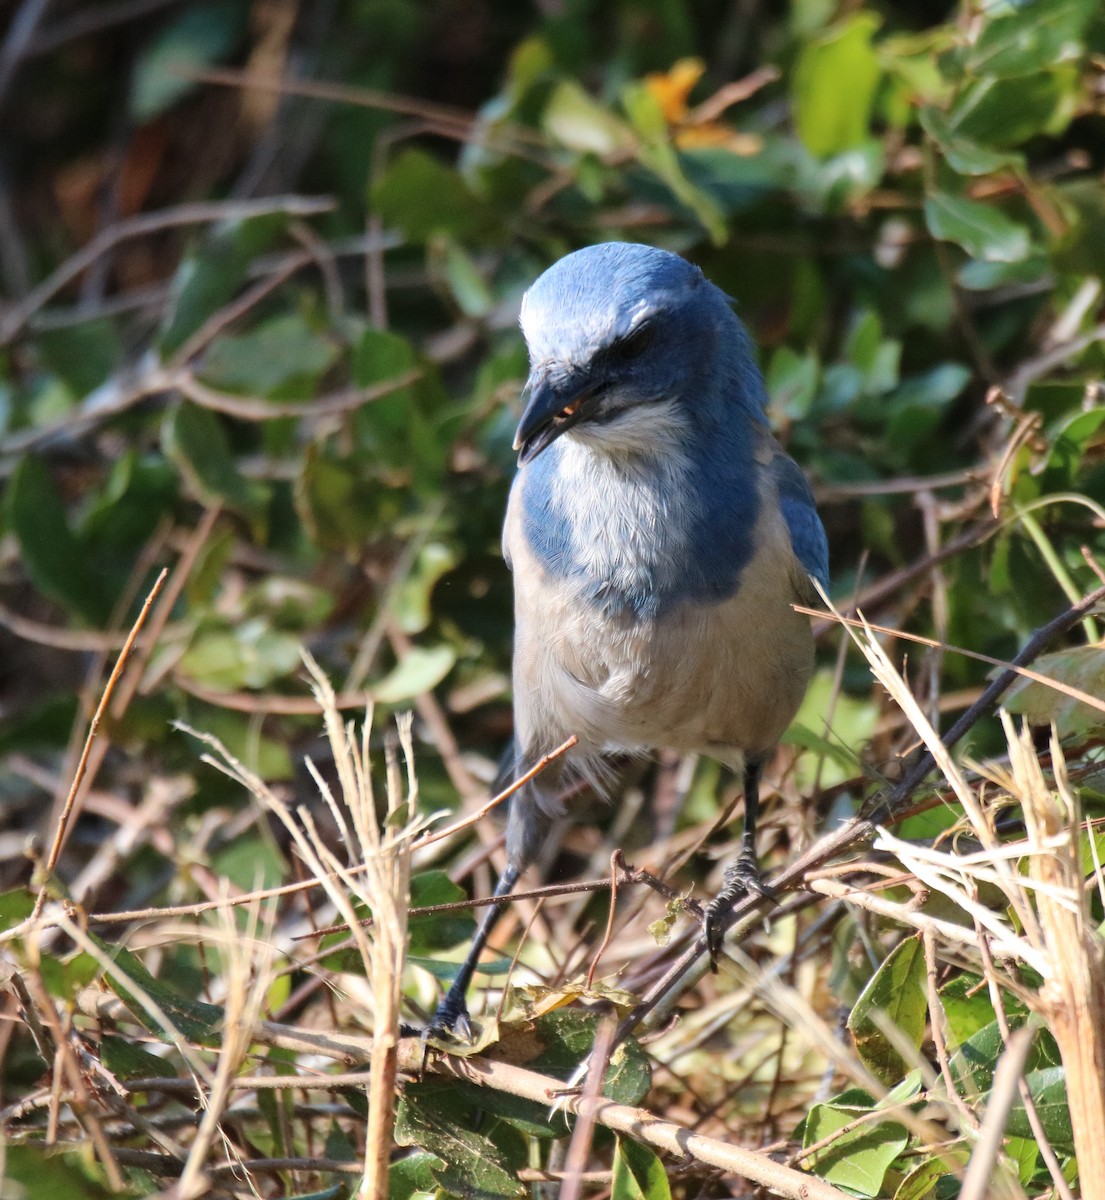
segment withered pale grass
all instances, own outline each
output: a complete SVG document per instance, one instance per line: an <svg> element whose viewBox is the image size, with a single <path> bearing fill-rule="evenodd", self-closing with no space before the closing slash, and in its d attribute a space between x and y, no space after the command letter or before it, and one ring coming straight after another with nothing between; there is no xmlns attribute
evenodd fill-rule
<svg viewBox="0 0 1105 1200"><path fill-rule="evenodd" d="M227 908L219 910L218 942L222 964L221 978L225 988L223 1003L225 1016L215 1069L207 1091L201 1086L196 1093L204 1112L196 1136L190 1146L176 1190L181 1200L196 1200L209 1192L210 1181L207 1172L212 1151L218 1139L227 1159L246 1171L232 1139L223 1133L221 1122L231 1098L234 1079L246 1061L274 974L274 948L272 944L272 909L263 920L258 904L253 904L246 912L246 927L239 930L235 911Z"/></svg>
<svg viewBox="0 0 1105 1200"><path fill-rule="evenodd" d="M956 907L976 932L976 948L954 945L948 961L968 961L986 979L1007 1043L964 1177L963 1198L1021 1194L1014 1171L1002 1160L1000 1131L1018 1094L1060 1197L1072 1194L1036 1114L1022 1071L1031 1032L1014 1037L1003 1024L1002 989L1018 995L1035 1015L1028 1028L1041 1024L1051 1030L1059 1047L1065 1073L1081 1195L1105 1197L1105 949L1091 919L1079 846L1083 825L1076 792L1071 788L1060 742L1052 730L1047 771L1026 727L1018 727L1006 712L1000 714L1009 757L985 763L953 760L871 629L852 629L852 635L879 681L904 713L938 764L980 849L966 854L914 844L883 830L873 848L893 853L903 868ZM994 815L1013 804L1024 814L1025 838L1011 843L998 840ZM1043 981L1038 991L1025 985L1020 966L1031 968ZM1095 859L1096 887L1102 888L1101 866ZM939 924L928 931L941 946Z"/></svg>
<svg viewBox="0 0 1105 1200"><path fill-rule="evenodd" d="M369 709L360 728L342 719L331 684L312 657L303 652L313 692L320 707L338 781L338 795L310 760L306 764L336 827L344 850L344 862L326 843L308 806L291 807L211 736L197 733L217 754L204 759L237 781L283 824L307 868L321 884L346 925L360 955L371 990L373 1041L368 1080L368 1116L365 1163L356 1196L369 1200L383 1200L387 1195L395 1106L402 975L406 956L412 843L427 823L417 815L418 794L410 716L397 720L399 751L387 751L385 799L379 812L374 793L369 739L373 712ZM372 914L371 924L364 924L354 906L357 900Z"/></svg>

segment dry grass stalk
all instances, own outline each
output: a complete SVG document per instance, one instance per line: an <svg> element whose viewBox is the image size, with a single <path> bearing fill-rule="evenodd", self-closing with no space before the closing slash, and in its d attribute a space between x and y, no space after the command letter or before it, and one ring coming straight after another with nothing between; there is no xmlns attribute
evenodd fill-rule
<svg viewBox="0 0 1105 1200"><path fill-rule="evenodd" d="M173 1190L174 1200L196 1200L209 1193L209 1158L217 1140L221 1140L231 1165L243 1168L233 1140L222 1133L221 1122L231 1098L234 1078L246 1059L273 975L273 950L270 926L258 936L259 908L255 905L249 910L246 930L237 929L234 910L220 910L220 948L224 964L221 974L226 983L225 1016L217 1063L209 1091L197 1090L204 1112L195 1138L190 1146L181 1176Z"/></svg>
<svg viewBox="0 0 1105 1200"><path fill-rule="evenodd" d="M32 918L38 918L47 898L50 873L55 869L69 830L81 785L85 778L100 726L117 683L124 671L135 643L153 603L160 591L168 574L167 570L162 570L148 596L121 650L90 723L71 783L56 822L54 838L45 864L42 883L35 902Z"/></svg>
<svg viewBox="0 0 1105 1200"><path fill-rule="evenodd" d="M998 843L989 807L946 753L941 755L938 737L870 630L855 639L876 676L903 710L937 760L983 849L968 856L910 845L882 831L875 847L892 851L910 872L969 915L983 940L981 969L993 992L998 986L1019 994L1043 1017L1059 1047L1065 1072L1082 1196L1105 1196L1105 948L1090 919L1078 846L1081 818L1076 796L1070 788L1061 747L1053 732L1050 749L1055 782L1048 782L1028 729L1017 730L1008 714L1001 714L1009 749L1009 767L972 765L1023 808L1028 838L1016 845ZM1016 1089L1020 1091L1030 1122L1036 1117L1022 1074L1024 1057L1031 1034L1012 1035L999 1069L1004 1092L999 1099L996 1079L963 1194L981 1195L994 1186L1001 1132ZM1045 980L1038 995L1028 994L1015 975L997 970L991 953L1031 966ZM1007 911L979 901L978 884L996 885L1003 895ZM1018 861L1027 863L1027 875L1017 870Z"/></svg>
<svg viewBox="0 0 1105 1200"><path fill-rule="evenodd" d="M315 661L303 652L316 698L321 707L340 787L340 802L311 761L306 762L345 846L344 864L323 840L306 805L292 812L274 792L212 736L189 730L216 750L217 757L205 755L203 759L240 783L283 823L307 866L342 917L361 956L373 996L373 1047L370 1059L366 1155L357 1197L385 1200L393 1131L401 982L406 950L411 847L426 822L415 815L417 800L410 721L399 721L399 737L406 763L406 795L396 756L389 754L386 809L383 819L378 818L370 774L369 735L370 711L357 738L353 724L343 724L332 687ZM355 897L374 913L371 927L361 924L350 897Z"/></svg>
<svg viewBox="0 0 1105 1200"><path fill-rule="evenodd" d="M1081 1191L1085 1197L1105 1196L1105 950L1089 916L1078 847L1081 817L1077 796L1069 786L1063 754L1053 729L1051 741L1054 787L1045 779L1028 730L1016 731L1008 715L1002 714L1010 749L1013 782L1025 815L1030 841L1048 849L1029 858L1030 877L1041 885L1037 892L1037 910L1041 937L1049 969L1036 1002L1059 1047L1064 1065Z"/></svg>
<svg viewBox="0 0 1105 1200"><path fill-rule="evenodd" d="M361 858L367 867L362 891L374 917L369 933L368 972L374 1004L374 1042L370 1061L369 1100L365 1169L358 1195L369 1200L386 1200L394 1120L402 978L406 953L412 840L421 827L415 818L418 790L413 764L413 744L409 714L398 720L398 734L406 767L406 788L394 750L387 757L386 811L382 821L377 817L371 781L368 737L371 718L367 715L357 744L352 726L342 722L331 685L314 661L304 654L316 697L324 711L326 728Z"/></svg>

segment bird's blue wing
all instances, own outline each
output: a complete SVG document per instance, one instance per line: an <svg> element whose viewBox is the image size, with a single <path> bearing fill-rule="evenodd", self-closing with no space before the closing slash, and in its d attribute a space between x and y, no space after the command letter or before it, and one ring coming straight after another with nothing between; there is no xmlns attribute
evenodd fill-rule
<svg viewBox="0 0 1105 1200"><path fill-rule="evenodd" d="M780 452L773 457L770 468L777 487L780 507L787 525L795 554L807 573L817 580L827 592L829 584L828 571L828 547L826 535L815 506L811 490L803 472L791 458Z"/></svg>

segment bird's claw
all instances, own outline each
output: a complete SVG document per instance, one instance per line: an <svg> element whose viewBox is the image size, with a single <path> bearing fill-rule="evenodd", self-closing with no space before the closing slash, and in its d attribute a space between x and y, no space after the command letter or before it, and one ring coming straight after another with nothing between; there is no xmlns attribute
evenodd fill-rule
<svg viewBox="0 0 1105 1200"><path fill-rule="evenodd" d="M711 968L715 972L730 914L737 903L748 896L767 894L756 858L752 855L743 854L726 869L722 889L704 908L703 927Z"/></svg>
<svg viewBox="0 0 1105 1200"><path fill-rule="evenodd" d="M473 1030L468 1012L463 1000L458 1001L450 995L446 995L440 1003L422 1035L423 1042L432 1039L448 1042L457 1042L470 1043L473 1039Z"/></svg>

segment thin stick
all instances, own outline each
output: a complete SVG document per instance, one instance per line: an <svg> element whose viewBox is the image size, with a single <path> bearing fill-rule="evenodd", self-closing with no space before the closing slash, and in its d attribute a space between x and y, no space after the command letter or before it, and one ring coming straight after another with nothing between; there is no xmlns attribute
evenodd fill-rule
<svg viewBox="0 0 1105 1200"><path fill-rule="evenodd" d="M0 344L5 344L13 339L37 311L58 292L116 246L131 238L153 234L169 228L234 219L243 219L280 212L295 216L310 216L332 211L337 202L329 197L306 197L293 195L248 201L220 202L199 202L128 218L102 230L85 245L56 269L18 304L6 312L0 324Z"/></svg>
<svg viewBox="0 0 1105 1200"><path fill-rule="evenodd" d="M766 1152L754 1151L699 1133L677 1122L658 1118L645 1109L598 1098L594 1100L568 1096L561 1101L577 1115L592 1111L595 1122L681 1160L688 1158L746 1179L790 1200L849 1200L847 1194L813 1175L778 1164ZM398 1067L404 1075L415 1076L426 1070L547 1105L563 1091L563 1081L544 1074L477 1055L461 1058L432 1047L428 1053L419 1038L403 1038L398 1047ZM350 1066L369 1061L373 1040L335 1032L317 1032L260 1020L251 1033L257 1043L325 1057ZM94 988L85 988L77 997L78 1007L88 1015L120 1019L129 1016L123 1002ZM330 1088L336 1077L323 1074L265 1078L264 1087ZM185 1080L165 1080L170 1087L192 1086ZM353 1076L363 1084L364 1074Z"/></svg>
<svg viewBox="0 0 1105 1200"><path fill-rule="evenodd" d="M1018 1086L1035 1031L1027 1026L1012 1034L997 1064L980 1135L972 1154L959 1195L961 1200L986 1200L990 1197L1010 1197L1016 1194L1010 1176L998 1167L1007 1118L1018 1092Z"/></svg>
<svg viewBox="0 0 1105 1200"><path fill-rule="evenodd" d="M1018 660L1014 663L921 635L911 633L840 614L836 619L841 624L852 628L863 629L937 650L950 652L984 663L1009 670L1020 676L1053 689L1077 701L1105 713L1105 700L1083 690L1020 665ZM815 617L825 617L824 611L796 604L792 606L796 612Z"/></svg>
<svg viewBox="0 0 1105 1200"><path fill-rule="evenodd" d="M596 1102L601 1098L603 1077L613 1045L614 1024L608 1019L601 1023L595 1037L591 1068L584 1086L582 1098L584 1105L572 1131L564 1166L565 1179L560 1191L560 1200L580 1200L584 1172L592 1146L597 1115Z"/></svg>
<svg viewBox="0 0 1105 1200"><path fill-rule="evenodd" d="M98 924L114 924L168 917L192 916L215 910L241 906L258 899L267 899L311 890L339 877L336 872L271 888L255 890L235 897L182 905L90 914L88 921ZM520 778L474 813L434 833L425 835L412 846L415 851L465 828L483 817L575 744L574 736L544 757ZM609 879L566 885L552 885L530 892L516 893L517 898L539 899L543 897L609 888ZM478 906L494 902L494 898L469 900L414 909L411 915L420 915ZM307 938L347 929L349 925L339 924L301 936ZM355 865L345 869L349 876L355 875L368 869L363 865ZM635 877L622 882L639 882ZM313 707L317 710L317 702L312 701Z"/></svg>
<svg viewBox="0 0 1105 1200"><path fill-rule="evenodd" d="M121 651L90 723L89 729L66 800L56 826L54 840L45 865L45 875L35 902L32 919L39 917L47 897L50 877L56 866L64 841L76 798L85 774L92 747L98 733L100 724L109 704L116 685L122 675L137 637L168 575L168 568L163 568L147 597Z"/></svg>
<svg viewBox="0 0 1105 1200"><path fill-rule="evenodd" d="M615 850L611 857L611 875L609 883L610 897L608 916L603 939L593 957L586 978L587 987L591 989L598 965L609 944L613 934L616 911L617 892L622 855L620 850Z"/></svg>

